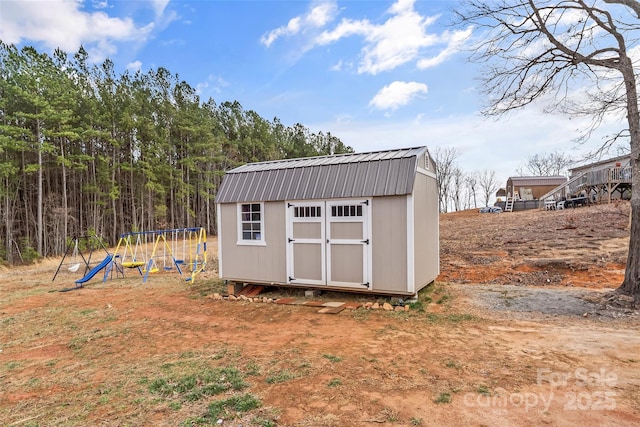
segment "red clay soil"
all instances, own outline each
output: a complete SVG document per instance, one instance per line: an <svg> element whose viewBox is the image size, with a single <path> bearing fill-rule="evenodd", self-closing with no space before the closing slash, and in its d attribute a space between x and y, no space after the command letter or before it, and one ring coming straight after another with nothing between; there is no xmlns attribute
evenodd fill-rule
<svg viewBox="0 0 640 427"><path fill-rule="evenodd" d="M600 289L617 287L622 282L627 255L629 214L629 203L622 202L617 204L553 211L536 210L499 214L480 214L475 210L441 215L441 275L438 280L462 283L513 284L540 286L571 286Z"/></svg>
<svg viewBox="0 0 640 427"><path fill-rule="evenodd" d="M0 424L17 426L156 425L217 425L218 420L204 419L209 404L233 393L196 400L163 399L150 391L149 382L172 373L208 367L235 367L244 373L248 392L260 399L260 408L223 418L220 425L343 426L390 425L563 426L640 425L640 320L635 310L620 310L616 316L510 310L509 305L527 292L549 299L559 296L571 298L616 287L622 279L628 236L628 204L552 212L485 214L470 212L441 215L441 277L420 296L424 311L392 312L352 309L334 315L318 314L316 307L215 300L206 296L220 290L215 271L207 271L191 286L174 274L155 275L144 285L139 276L102 282L94 280L81 290L64 293L54 292L72 283L71 276L50 282L59 259L0 271ZM345 302L384 300L350 295L330 295ZM501 304L499 309L483 303L486 294ZM299 297L299 293L283 292L279 295ZM217 247L212 238L208 248Z"/></svg>

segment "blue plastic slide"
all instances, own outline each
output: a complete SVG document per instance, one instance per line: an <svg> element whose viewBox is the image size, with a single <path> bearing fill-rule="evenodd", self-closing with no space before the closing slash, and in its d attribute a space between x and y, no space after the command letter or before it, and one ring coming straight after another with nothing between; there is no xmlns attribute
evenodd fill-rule
<svg viewBox="0 0 640 427"><path fill-rule="evenodd" d="M84 277L80 279L75 282L77 284L81 284L85 283L93 278L97 273L103 269L112 261L113 257L112 255L108 255L102 262L88 272Z"/></svg>

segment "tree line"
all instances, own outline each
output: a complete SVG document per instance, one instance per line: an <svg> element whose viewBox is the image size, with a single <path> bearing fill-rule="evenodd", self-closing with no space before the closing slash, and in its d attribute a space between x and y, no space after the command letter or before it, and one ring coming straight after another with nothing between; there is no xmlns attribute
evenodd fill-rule
<svg viewBox="0 0 640 427"><path fill-rule="evenodd" d="M438 181L439 211L446 214L451 209L458 211L465 209L477 208L479 196L483 206L489 206L490 200L499 187L499 183L495 171L486 169L479 171L464 172L456 162L461 153L458 149L451 147L436 147L432 154L434 159Z"/></svg>
<svg viewBox="0 0 640 427"><path fill-rule="evenodd" d="M354 151L330 133L314 133L300 123L287 127L277 118L268 121L253 110L244 110L238 101L217 103L211 98L203 102L194 88L163 67L146 71L117 73L111 59L94 65L82 47L72 57L59 49L50 55L29 47L20 48L0 42L0 259L9 262L26 261L35 257L57 255L64 252L69 237L90 234L100 236L113 245L123 232L201 226L211 233L216 234L215 194L226 170L248 162L343 153Z"/></svg>
<svg viewBox="0 0 640 427"><path fill-rule="evenodd" d="M479 207L479 200L485 206L489 206L492 197L502 184L498 179L494 170L484 169L480 171L463 171L456 162L462 153L455 147L436 147L432 153L436 167L438 182L439 210L443 213L447 213L452 209L456 211ZM516 169L516 176L563 176L568 174L567 168L576 161L564 152L557 151L549 153L542 153L529 156Z"/></svg>

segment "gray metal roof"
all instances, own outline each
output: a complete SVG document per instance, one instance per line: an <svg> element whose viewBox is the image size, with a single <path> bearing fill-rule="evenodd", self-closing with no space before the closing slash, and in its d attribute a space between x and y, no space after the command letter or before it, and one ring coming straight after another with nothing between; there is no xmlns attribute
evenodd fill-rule
<svg viewBox="0 0 640 427"><path fill-rule="evenodd" d="M572 175L583 170L587 170L593 168L597 168L601 166L607 165L611 163L619 162L626 166L630 165L630 157L629 153L624 155L595 162L578 166L574 166L573 168L568 168Z"/></svg>
<svg viewBox="0 0 640 427"><path fill-rule="evenodd" d="M563 176L520 176L516 177L510 177L509 179L513 185L524 186L538 186L559 185L565 183L568 179Z"/></svg>
<svg viewBox="0 0 640 427"><path fill-rule="evenodd" d="M404 195L412 193L418 158L426 152L426 147L411 148L383 151L325 156L254 163L247 164L226 172L216 198L216 203L298 200Z"/></svg>

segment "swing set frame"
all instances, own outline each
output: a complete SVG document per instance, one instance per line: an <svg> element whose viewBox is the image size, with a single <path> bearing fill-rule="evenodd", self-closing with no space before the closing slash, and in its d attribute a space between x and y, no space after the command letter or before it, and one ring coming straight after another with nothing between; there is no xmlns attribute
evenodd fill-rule
<svg viewBox="0 0 640 427"><path fill-rule="evenodd" d="M83 265L84 268L80 277L84 277L91 268L91 263L94 252L100 249L104 252L105 257L111 255L101 239L94 235L84 235L82 236L73 236L68 242L65 253L56 270L53 277L52 282L56 279L63 265L69 265L68 270L72 273L77 273ZM86 257L81 248L80 242L85 242L85 248L90 249ZM75 258L70 262L66 259L69 257Z"/></svg>
<svg viewBox="0 0 640 427"><path fill-rule="evenodd" d="M122 268L136 269L143 278L145 284L150 273L156 273L161 271L158 264L162 263L162 271L170 271L174 269L182 276L184 271L188 272L189 276L186 281L194 282L197 274L205 270L207 261L206 244L206 231L203 227L130 232L122 234L114 252L112 264L119 262ZM182 258L177 257L180 244L182 244ZM150 244L152 248L150 256L148 256ZM121 256L119 250L123 251Z"/></svg>

